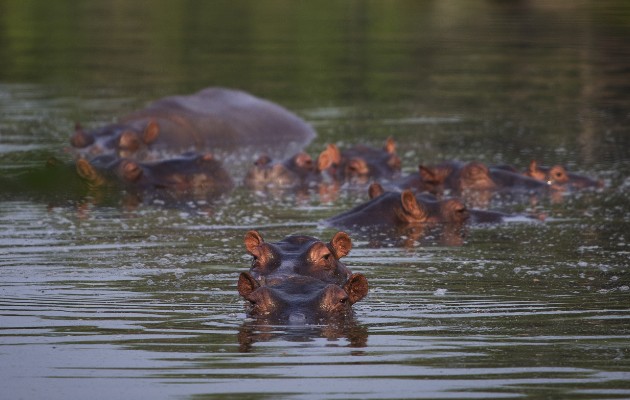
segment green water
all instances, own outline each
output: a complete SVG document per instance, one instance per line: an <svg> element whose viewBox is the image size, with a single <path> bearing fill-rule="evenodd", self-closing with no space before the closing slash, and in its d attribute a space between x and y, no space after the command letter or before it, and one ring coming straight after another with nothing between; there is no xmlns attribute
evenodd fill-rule
<svg viewBox="0 0 630 400"><path fill-rule="evenodd" d="M553 398L630 398L630 8L626 1L351 1L347 2L163 1L0 1L0 359L1 399L129 398ZM89 193L62 164L72 160L68 140L76 121L88 128L103 125L162 96L191 93L208 86L240 88L290 108L315 127L319 137L306 149L313 157L328 143L381 145L388 136L396 138L405 173L414 171L418 164L456 158L525 167L532 158L604 180L606 187L601 191L573 193L562 198L499 204L501 211L545 213L545 222L471 227L462 246L448 247L430 239L409 248L371 246L367 239L357 235L346 265L369 278L370 295L355 305L355 319L344 326L259 326L247 317L235 287L239 274L250 266L241 238L254 227L270 242L296 232L330 240L335 231L318 222L365 200L365 193L342 189L336 197L252 192L242 187L213 203L190 203L175 208L152 204L132 205L116 193ZM51 156L62 161L60 176L38 175Z"/></svg>

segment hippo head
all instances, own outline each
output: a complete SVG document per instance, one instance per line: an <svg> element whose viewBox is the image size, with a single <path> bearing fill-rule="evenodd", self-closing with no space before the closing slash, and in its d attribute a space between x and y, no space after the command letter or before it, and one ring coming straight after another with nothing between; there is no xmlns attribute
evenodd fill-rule
<svg viewBox="0 0 630 400"><path fill-rule="evenodd" d="M440 209L440 214L442 221L448 223L461 224L465 222L469 219L470 215L468 210L464 204L460 199L453 198L449 199L439 201Z"/></svg>
<svg viewBox="0 0 630 400"><path fill-rule="evenodd" d="M343 232L337 232L329 243L325 243L313 237L301 235L293 235L274 243L267 243L257 231L249 231L245 236L245 246L249 254L253 256L252 266L249 271L240 274L238 284L239 294L250 302L250 315L274 318L281 321L302 322L348 314L351 310L351 305L362 299L368 292L367 278L360 274L354 274L338 260L347 254L351 248L351 239Z"/></svg>
<svg viewBox="0 0 630 400"><path fill-rule="evenodd" d="M561 188L567 186L578 189L593 188L600 188L604 186L602 180L597 180L581 175L570 173L561 165L555 165L551 167L545 167L539 166L536 160L532 160L529 165L525 175L540 181L543 181L552 186Z"/></svg>
<svg viewBox="0 0 630 400"><path fill-rule="evenodd" d="M489 168L484 164L480 162L471 162L464 165L459 172L459 180L458 185L461 190L491 190L497 186L492 179Z"/></svg>
<svg viewBox="0 0 630 400"><path fill-rule="evenodd" d="M373 183L368 187L368 192L370 199L374 199L380 196L390 193L395 194L388 197L397 197L394 207L395 213L398 218L400 223L421 223L430 222L461 223L465 222L469 217L467 208L461 200L455 198L440 200L434 195L427 193L423 193L419 195L413 195L409 189L398 194L397 192L386 192L380 183Z"/></svg>
<svg viewBox="0 0 630 400"><path fill-rule="evenodd" d="M156 140L159 135L159 126L157 122L153 121L149 121L142 131L130 128L121 132L118 138L116 145L118 151L121 156L129 156L139 151L140 149L145 148Z"/></svg>
<svg viewBox="0 0 630 400"><path fill-rule="evenodd" d="M71 136L70 143L74 148L87 151L90 155L95 155L113 153L123 157L129 157L155 141L159 135L159 127L156 121L150 121L143 127L138 127L126 124L112 124L92 132L86 132L78 123L75 128L75 133Z"/></svg>
<svg viewBox="0 0 630 400"><path fill-rule="evenodd" d="M128 188L146 190L167 189L180 193L211 193L230 189L232 184L231 178L218 161L210 154L186 153L177 158L148 163L143 163L130 159L117 157L111 154L97 156L88 161L82 158L77 161L77 173L90 184L105 183L105 177L115 178L116 183Z"/></svg>
<svg viewBox="0 0 630 400"><path fill-rule="evenodd" d="M449 163L443 163L435 166L429 166L420 164L418 168L419 175L421 179L423 188L432 193L439 193L443 191L444 187L443 187L446 180L457 167Z"/></svg>
<svg viewBox="0 0 630 400"><path fill-rule="evenodd" d="M254 316L272 317L278 320L293 322L317 321L334 316L346 315L351 312L351 306L366 296L368 291L368 281L362 274L352 274L343 285L325 282L313 277L296 275L287 277L272 284L268 283L262 284L248 272L244 272L239 275L238 286L239 294L249 302L250 306L249 313Z"/></svg>
<svg viewBox="0 0 630 400"><path fill-rule="evenodd" d="M244 241L247 252L253 256L252 264L250 270L251 275L260 280L270 282L284 279L288 276L298 275L311 277L327 283L343 284L352 273L339 259L347 255L352 247L351 240L345 232L337 232L328 244L313 237L301 235L289 236L279 242L267 243L257 231L252 230L246 233Z"/></svg>
<svg viewBox="0 0 630 400"><path fill-rule="evenodd" d="M359 145L341 152L337 146L330 144L327 147L320 155L318 159L318 166L319 170L326 170L334 176L362 183L367 182L369 178L390 178L400 172L401 166L401 161L396 152L396 146L395 142L392 138L388 138L382 149L377 149L367 146Z"/></svg>
<svg viewBox="0 0 630 400"><path fill-rule="evenodd" d="M275 162L266 155L259 157L255 162L253 167L249 169L245 178L245 184L251 187L289 187L298 185L302 183L306 183L309 179L313 179L317 174L315 164L310 156L304 152L300 152L282 163Z"/></svg>

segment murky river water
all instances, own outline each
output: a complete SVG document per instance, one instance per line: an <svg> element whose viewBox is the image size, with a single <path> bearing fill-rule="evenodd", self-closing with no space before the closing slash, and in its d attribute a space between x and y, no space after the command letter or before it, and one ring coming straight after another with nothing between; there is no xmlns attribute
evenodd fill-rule
<svg viewBox="0 0 630 400"><path fill-rule="evenodd" d="M0 398L229 398L630 398L630 7L623 1L530 1L288 2L70 2L0 1L0 217ZM462 246L447 247L430 239L409 248L371 246L365 238L353 235L354 247L345 263L370 281L369 297L355 305L355 318L342 326L259 326L247 317L235 285L239 274L250 266L243 245L244 231L255 227L271 242L296 232L329 240L335 232L317 223L364 200L365 194L343 189L336 197L251 192L242 187L213 203L192 202L175 208L154 204L131 205L119 196L91 197L71 180L25 179L52 157L69 162L68 139L77 120L89 128L102 125L161 96L195 91L207 86L237 87L279 103L299 114L318 130L318 137L307 149L314 157L327 142L380 144L389 136L396 137L405 172L414 171L418 163L454 159L525 165L534 157L544 164L563 163L572 170L605 180L604 190L569 194L563 198L498 204L503 211L544 213L545 222L471 227Z"/></svg>

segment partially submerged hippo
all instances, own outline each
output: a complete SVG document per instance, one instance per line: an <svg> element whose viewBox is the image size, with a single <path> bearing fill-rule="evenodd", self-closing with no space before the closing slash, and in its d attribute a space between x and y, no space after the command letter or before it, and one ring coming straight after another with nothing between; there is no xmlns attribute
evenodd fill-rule
<svg viewBox="0 0 630 400"><path fill-rule="evenodd" d="M250 188L257 189L282 188L299 188L308 187L322 180L321 170L329 166L331 162L325 162L321 156L316 163L306 152L300 152L285 160L278 162L265 155L258 158L247 172L244 181L245 185Z"/></svg>
<svg viewBox="0 0 630 400"><path fill-rule="evenodd" d="M369 187L370 200L357 206L350 210L326 220L326 225L342 228L391 228L419 224L433 224L437 223L458 224L464 223L469 217L468 211L463 203L457 199L438 200L434 196L426 194L415 195L411 190L397 191L384 191L380 184L375 183Z"/></svg>
<svg viewBox="0 0 630 400"><path fill-rule="evenodd" d="M503 168L489 168L483 163L474 161L466 163L455 161L448 161L433 166L419 165L418 172L400 180L397 185L403 189L411 189L418 192L426 191L437 194L449 191L455 194L460 194L466 191L522 191L526 192L537 191L545 191L549 189L549 185L545 182L540 181Z"/></svg>
<svg viewBox="0 0 630 400"><path fill-rule="evenodd" d="M319 167L324 171L337 180L348 181L358 183L367 183L371 179L391 179L395 177L400 173L401 167L401 161L396 152L396 146L395 142L392 138L388 138L383 147L379 149L364 145L357 145L348 149L340 150L335 144L329 144L325 150L320 154L318 164L329 164L325 167Z"/></svg>
<svg viewBox="0 0 630 400"><path fill-rule="evenodd" d="M532 178L560 188L580 189L593 188L602 188L604 185L602 181L593 179L586 176L569 172L562 165L556 165L549 167L539 165L536 160L532 160L524 174Z"/></svg>
<svg viewBox="0 0 630 400"><path fill-rule="evenodd" d="M263 151L275 156L290 154L304 147L315 137L315 131L299 117L279 105L238 90L219 88L208 88L192 95L167 97L153 102L143 109L120 118L118 122L89 132L84 131L79 125L71 139L71 145L85 155L112 154L135 158L146 158L146 152L176 154L194 150L200 152L209 151L219 154L249 151L253 153Z"/></svg>
<svg viewBox="0 0 630 400"><path fill-rule="evenodd" d="M96 157L89 161L82 158L76 161L76 167L78 174L92 186L97 187L109 183L113 183L127 189L153 192L161 190L173 191L179 194L202 194L219 195L232 189L233 185L232 179L219 162L210 154L187 153L167 160L143 163L129 159L106 155Z"/></svg>
<svg viewBox="0 0 630 400"><path fill-rule="evenodd" d="M319 321L335 316L342 316L351 313L351 305L365 297L368 291L367 279L361 274L352 273L339 259L347 255L351 248L351 239L343 232L338 232L328 244L313 237L300 235L287 237L281 241L268 244L257 231L249 231L245 237L245 246L249 254L253 256L252 265L249 271L240 274L238 282L238 293L250 302L249 315L263 317L268 320L286 322L296 322Z"/></svg>
<svg viewBox="0 0 630 400"><path fill-rule="evenodd" d="M502 212L467 208L459 198L439 199L428 193L414 194L411 190L397 191L385 191L379 183L373 183L369 188L370 200L342 213L325 220L324 225L332 227L367 233L370 239L384 240L389 242L393 240L396 245L402 244L396 239L403 238L410 240L403 240L402 245L409 245L416 241L426 238L438 239L442 244L451 245L461 245L464 233L463 226L471 224L494 224L512 220L541 220L545 217L524 215L524 216L507 214Z"/></svg>

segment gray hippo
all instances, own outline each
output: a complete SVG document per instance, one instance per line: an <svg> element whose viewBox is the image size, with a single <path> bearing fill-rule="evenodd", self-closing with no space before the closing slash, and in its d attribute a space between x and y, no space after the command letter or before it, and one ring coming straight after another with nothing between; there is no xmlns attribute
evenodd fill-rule
<svg viewBox="0 0 630 400"><path fill-rule="evenodd" d="M123 157L139 159L163 158L189 151L210 152L224 158L226 154L241 153L252 155L261 152L281 157L294 153L308 144L316 135L312 127L296 115L281 106L239 90L220 88L207 88L194 94L166 97L153 102L145 108L122 117L115 123L87 132L78 126L70 141L72 145L79 153L88 158L100 154L113 154Z"/></svg>

